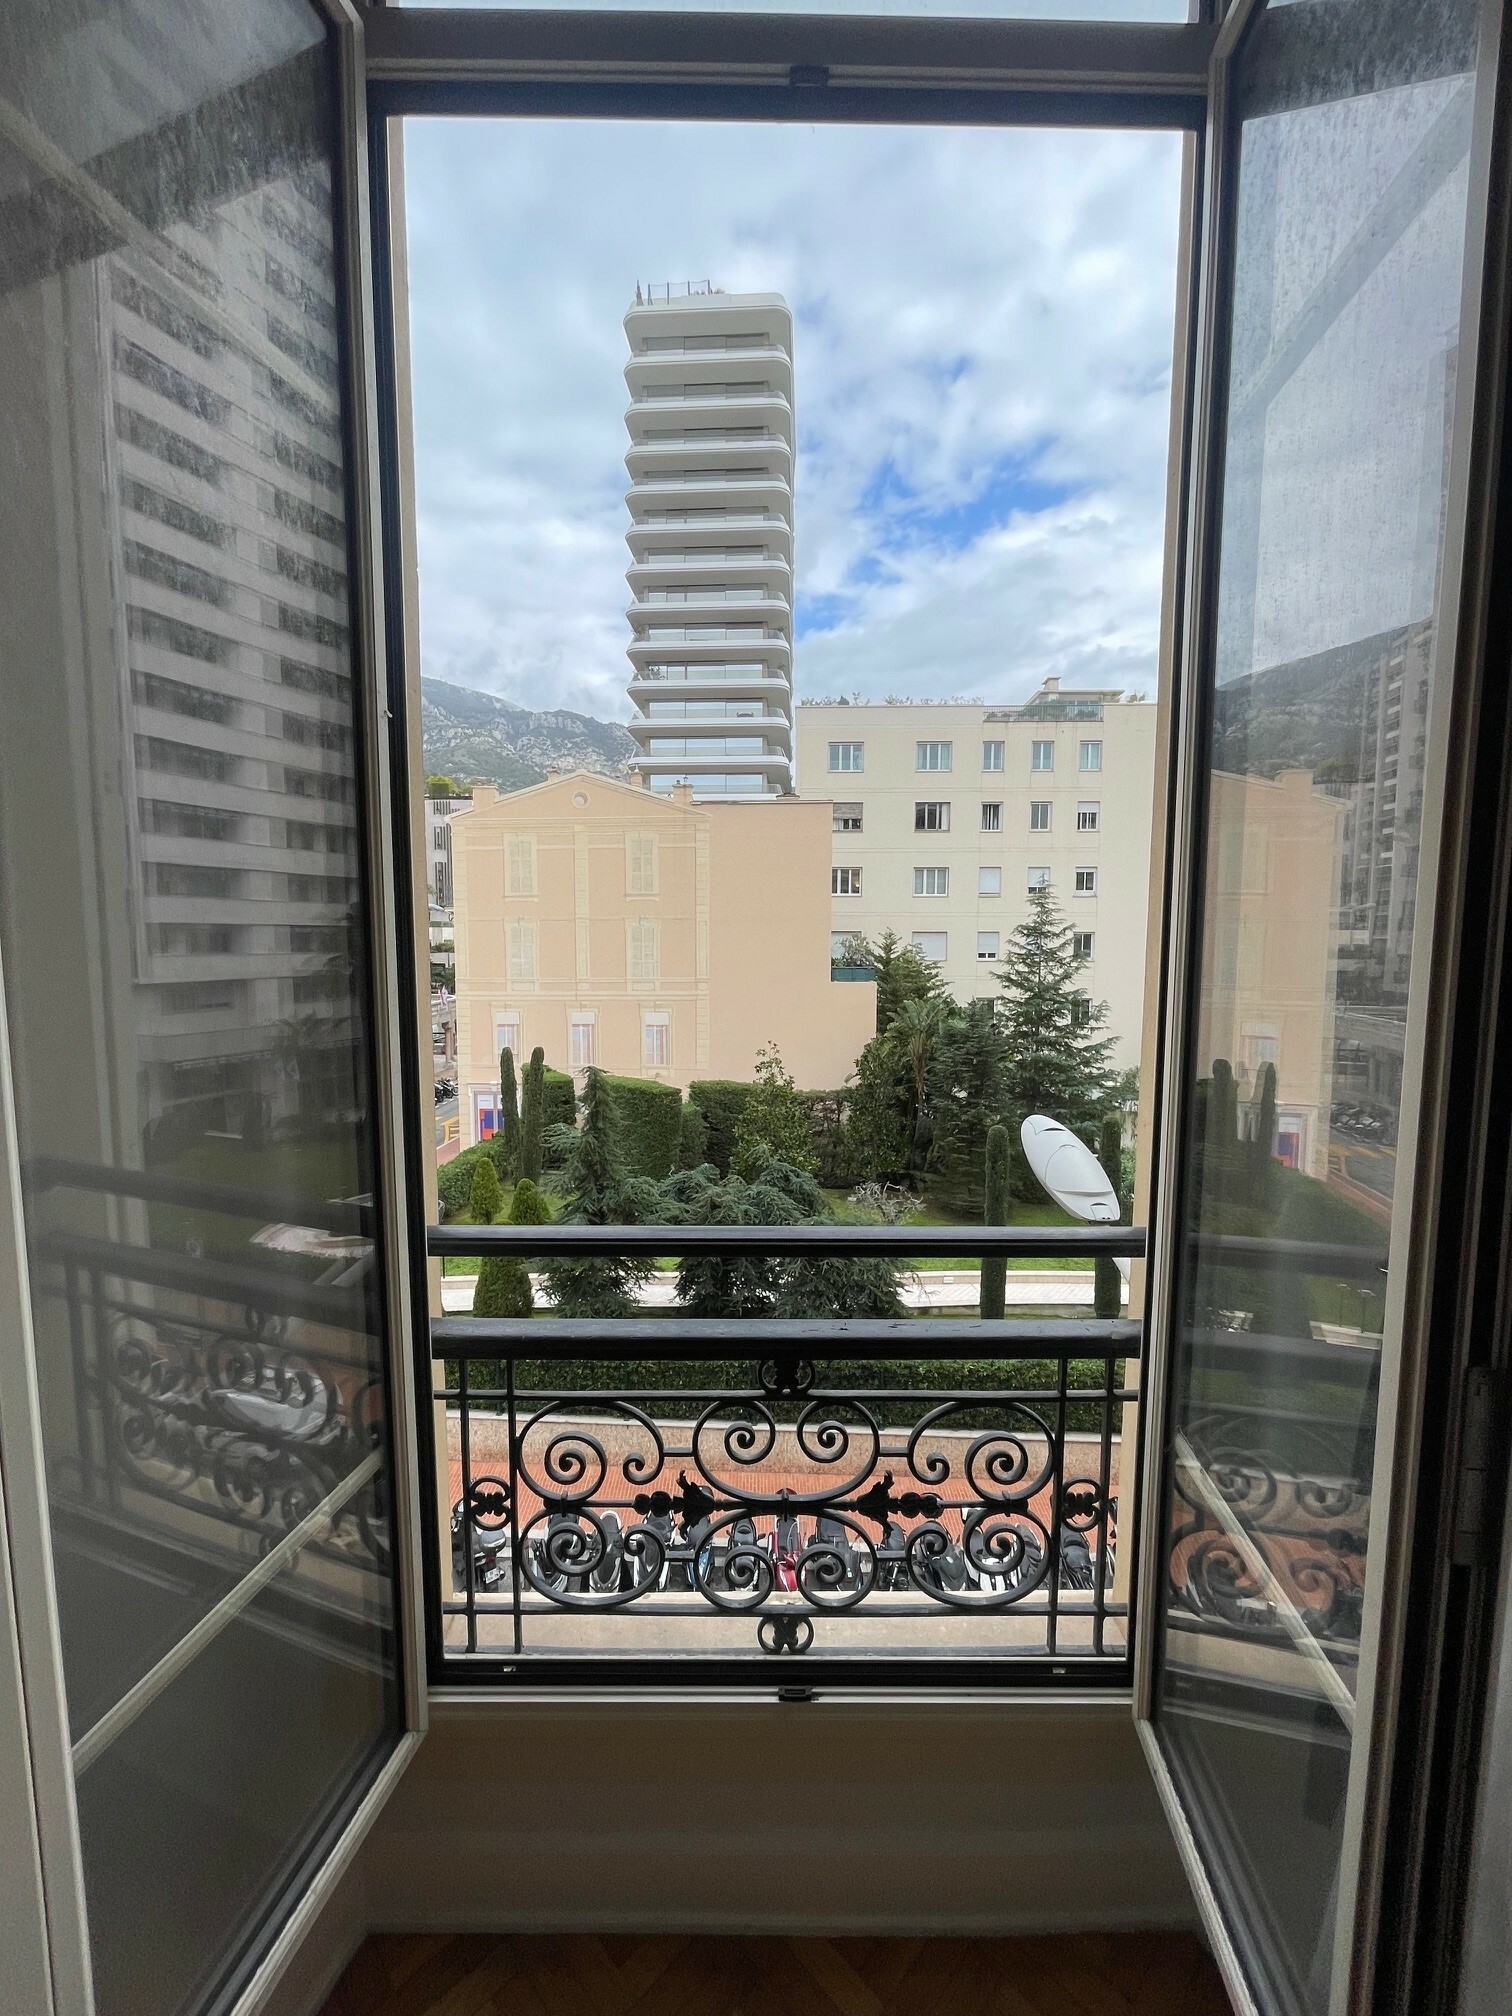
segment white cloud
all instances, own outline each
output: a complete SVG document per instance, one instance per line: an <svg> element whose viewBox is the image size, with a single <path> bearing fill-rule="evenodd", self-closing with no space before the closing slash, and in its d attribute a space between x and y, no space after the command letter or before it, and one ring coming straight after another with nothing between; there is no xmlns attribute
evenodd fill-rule
<svg viewBox="0 0 1512 2016"><path fill-rule="evenodd" d="M406 136L424 662L428 673L619 719L626 707L623 313L638 279L708 277L730 290L779 288L795 310L798 604L822 625L799 638L797 690L1023 695L1044 675L1154 687L1180 142L1175 135L951 129L412 120Z"/></svg>

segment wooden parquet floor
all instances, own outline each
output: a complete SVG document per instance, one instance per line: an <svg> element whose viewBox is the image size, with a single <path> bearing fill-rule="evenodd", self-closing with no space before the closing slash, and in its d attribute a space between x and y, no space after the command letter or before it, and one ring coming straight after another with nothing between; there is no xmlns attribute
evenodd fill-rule
<svg viewBox="0 0 1512 2016"><path fill-rule="evenodd" d="M1217 1970L1196 1939L1180 1932L986 1939L516 1936L374 1936L365 1942L326 2003L323 2016L1232 2016Z"/></svg>

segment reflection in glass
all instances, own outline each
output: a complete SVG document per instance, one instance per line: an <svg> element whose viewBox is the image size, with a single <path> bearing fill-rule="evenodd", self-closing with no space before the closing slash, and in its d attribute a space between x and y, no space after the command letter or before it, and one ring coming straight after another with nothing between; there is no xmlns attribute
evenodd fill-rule
<svg viewBox="0 0 1512 2016"><path fill-rule="evenodd" d="M1397 1160L1423 804L1460 307L1476 8L1457 0L1371 22L1328 0L1260 19L1239 62L1240 180L1193 1090L1187 1145L1188 1225L1171 1425L1167 1603L1158 1712L1165 1741L1229 1903L1244 1910L1242 1946L1277 2009L1325 2008L1371 1529L1371 1484L1388 1257L1396 1261Z"/></svg>
<svg viewBox="0 0 1512 2016"><path fill-rule="evenodd" d="M26 4L0 22L0 468L0 569L7 615L0 692L0 905L57 1582L100 2016L197 2007L276 1923L278 1887L391 1741L397 1717L369 1103L331 176L330 81L321 16L301 0L113 8L110 37L75 6Z"/></svg>

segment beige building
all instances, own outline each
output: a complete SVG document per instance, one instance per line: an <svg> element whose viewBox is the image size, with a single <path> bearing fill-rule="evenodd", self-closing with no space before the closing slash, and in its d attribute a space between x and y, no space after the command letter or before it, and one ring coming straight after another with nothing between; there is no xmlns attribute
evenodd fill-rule
<svg viewBox="0 0 1512 2016"><path fill-rule="evenodd" d="M875 986L831 980L828 874L832 807L827 800L693 801L689 785L665 795L582 771L504 796L483 785L451 820L462 1138L471 1143L490 1127L500 1048L526 1055L539 1043L552 1067L580 1072L589 1065L684 1086L696 1078L750 1078L760 1046L774 1042L801 1088L841 1086L875 1027Z"/></svg>
<svg viewBox="0 0 1512 2016"><path fill-rule="evenodd" d="M1029 889L1048 883L1088 955L1083 981L1092 998L1108 1001L1118 1066L1138 1064L1140 1052L1157 707L1114 691L1062 691L1052 678L1023 706L801 703L796 713L799 790L833 797L831 933L836 953L852 933L873 939L889 928L937 963L957 999L997 995L995 969L1026 909Z"/></svg>
<svg viewBox="0 0 1512 2016"><path fill-rule="evenodd" d="M1261 1067L1270 1062L1277 1072L1277 1158L1319 1180L1328 1178L1340 873L1346 805L1316 789L1310 770L1290 770L1272 779L1219 771L1212 774L1206 905L1209 928L1202 958L1197 1062L1204 1075L1217 1057L1229 1060L1237 1077L1241 1104L1253 1093Z"/></svg>

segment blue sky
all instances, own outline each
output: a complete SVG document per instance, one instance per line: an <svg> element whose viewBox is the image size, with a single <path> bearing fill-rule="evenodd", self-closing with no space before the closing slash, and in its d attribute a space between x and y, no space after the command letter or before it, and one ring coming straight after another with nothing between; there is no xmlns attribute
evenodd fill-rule
<svg viewBox="0 0 1512 2016"><path fill-rule="evenodd" d="M797 692L1022 697L1044 677L1153 690L1159 610L1180 139L1166 134L412 120L406 130L422 640L425 671L526 701L625 717L624 313L638 280L708 276L731 291L777 289L795 315Z"/></svg>

